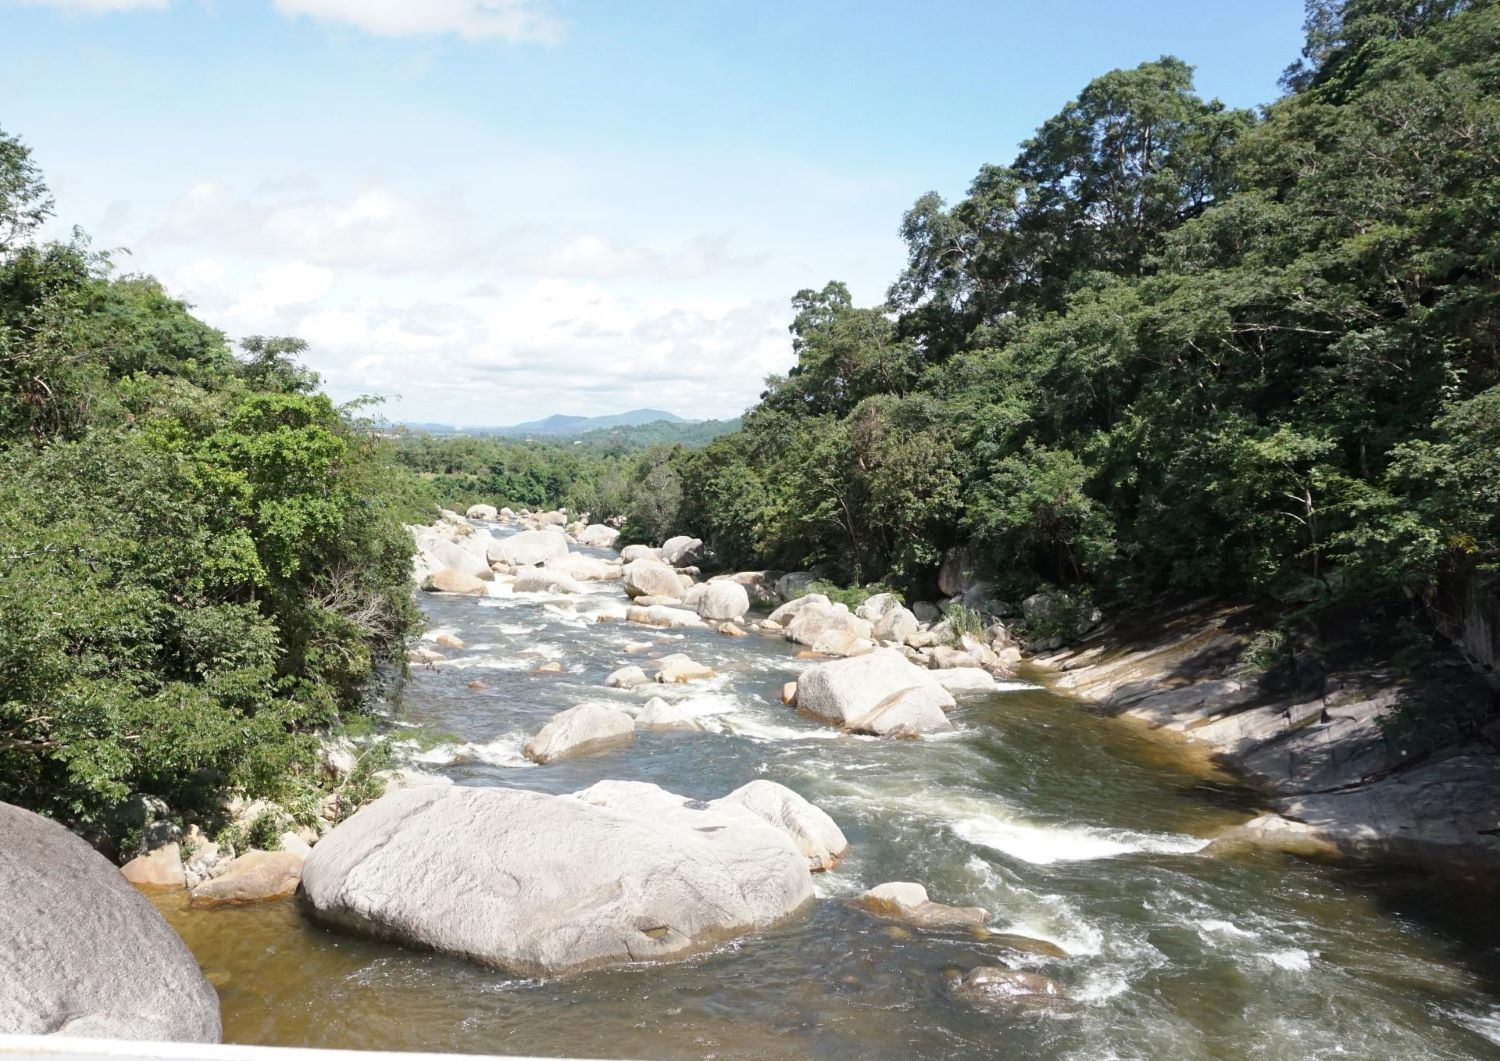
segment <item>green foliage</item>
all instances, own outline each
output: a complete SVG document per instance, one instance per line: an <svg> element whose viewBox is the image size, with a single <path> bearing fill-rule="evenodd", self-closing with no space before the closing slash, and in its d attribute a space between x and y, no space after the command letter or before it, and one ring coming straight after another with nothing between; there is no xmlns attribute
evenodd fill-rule
<svg viewBox="0 0 1500 1061"><path fill-rule="evenodd" d="M833 603L842 603L853 611L871 597L878 594L895 592L889 586L879 583L872 583L867 585L844 587L825 579L813 580L793 596L800 597L810 594L823 594ZM898 600L904 600L899 592L894 593Z"/></svg>
<svg viewBox="0 0 1500 1061"><path fill-rule="evenodd" d="M49 814L108 845L133 827L119 809L147 797L163 799L174 813L213 821L229 793L288 802L308 799L319 783L317 734L360 712L364 691L381 667L400 665L402 642L417 618L408 583L410 543L400 521L413 515L412 498L384 443L314 390L316 379L289 359L303 347L292 340L248 339L246 363L234 357L221 334L196 319L149 277L114 277L110 262L77 237L67 244L16 244L0 251L0 798ZM35 215L46 195L8 139L0 147L0 220Z"/></svg>
<svg viewBox="0 0 1500 1061"><path fill-rule="evenodd" d="M793 297L795 368L772 380L738 432L672 458L684 488L675 530L703 536L727 564L791 569L821 564L841 583L883 580L921 596L933 593L936 569L948 548L967 544L981 572L1012 593L1045 583L1139 599L1170 588L1254 596L1313 586L1320 608L1348 598L1424 596L1455 570L1475 575L1493 592L1500 555L1500 346L1496 232L1500 227L1500 6L1465 0L1313 0L1303 63L1288 74L1291 92L1256 116L1196 96L1189 67L1170 57L1100 76L1043 125L1009 165L984 166L960 202L923 195L902 220L909 258L883 306L859 307L837 281Z"/></svg>

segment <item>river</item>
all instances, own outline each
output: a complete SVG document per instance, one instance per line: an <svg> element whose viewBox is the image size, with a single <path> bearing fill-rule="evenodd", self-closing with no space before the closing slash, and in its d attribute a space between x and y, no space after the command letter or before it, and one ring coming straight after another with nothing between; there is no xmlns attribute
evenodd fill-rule
<svg viewBox="0 0 1500 1061"><path fill-rule="evenodd" d="M310 1046L666 1059L712 1057L875 1059L990 1057L1061 1058L1500 1058L1500 904L1475 884L1382 867L1317 863L1274 856L1229 860L1199 854L1208 836L1255 813L1256 797L1182 746L1021 681L989 695L960 695L955 734L904 742L842 735L779 704L779 689L806 664L785 641L595 621L592 612L624 600L619 583L601 583L574 599L532 594L482 598L422 596L431 627L456 632L468 645L437 669L415 669L393 720L421 738L416 765L462 783L569 792L605 778L647 780L687 796L710 799L758 777L786 784L834 816L853 845L842 865L815 879L819 901L785 925L686 962L541 981L313 928L290 901L229 910L189 911L176 899L158 900L220 991L226 1041ZM622 752L539 767L524 761L520 745L552 714L583 700L655 695L676 700L711 727L704 733L646 733ZM853 911L839 900L890 879L922 882L936 901L987 908L995 930L1049 940L1068 952L1067 959L1021 956L992 939L908 932ZM951 996L951 972L999 962L1031 968L1060 980L1081 1004L1069 1012L985 1013ZM716 668L714 680L626 693L601 688L605 675L624 664L679 650ZM531 673L543 658L564 664L562 676ZM653 648L633 657L624 647L641 641Z"/></svg>

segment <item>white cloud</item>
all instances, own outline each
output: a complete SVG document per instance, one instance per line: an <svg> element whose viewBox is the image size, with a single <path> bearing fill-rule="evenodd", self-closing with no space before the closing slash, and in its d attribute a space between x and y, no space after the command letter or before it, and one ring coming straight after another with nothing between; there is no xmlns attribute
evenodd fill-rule
<svg viewBox="0 0 1500 1061"><path fill-rule="evenodd" d="M274 0L274 7L282 13L295 16L303 15L325 21L347 23L374 35L389 37L423 36L453 33L467 40L498 39L514 42L553 42L561 36L561 21L543 11L534 0Z"/></svg>
<svg viewBox="0 0 1500 1061"><path fill-rule="evenodd" d="M726 236L699 236L675 251L665 252L623 243L606 236L583 234L555 245L540 253L528 256L522 263L531 271L542 276L575 279L600 279L643 274L673 278L692 278L755 264L759 258L735 256L730 250Z"/></svg>
<svg viewBox="0 0 1500 1061"><path fill-rule="evenodd" d="M493 248L481 243L460 217L442 213L381 188L368 188L343 201L322 197L297 187L287 192L270 185L249 196L237 196L219 182L207 181L188 189L170 206L166 219L148 234L143 242L197 246L219 251L301 261L330 268L362 268L382 272L438 271L482 265L493 255Z"/></svg>

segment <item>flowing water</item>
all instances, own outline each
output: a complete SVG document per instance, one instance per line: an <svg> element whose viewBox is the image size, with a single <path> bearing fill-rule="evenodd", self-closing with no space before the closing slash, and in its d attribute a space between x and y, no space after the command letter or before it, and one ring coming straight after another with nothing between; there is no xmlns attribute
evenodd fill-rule
<svg viewBox="0 0 1500 1061"><path fill-rule="evenodd" d="M757 777L784 783L832 814L853 844L843 864L816 879L819 901L785 925L686 962L541 981L311 927L290 902L207 912L162 902L220 992L226 1041L335 1047L641 1058L1309 1058L1500 1058L1500 908L1473 882L1440 881L1384 868L1330 865L1269 856L1233 861L1199 854L1207 836L1254 813L1255 798L1186 749L1023 682L995 694L960 696L955 734L917 742L842 735L780 705L778 692L805 664L784 641L596 622L594 613L624 603L616 582L571 599L540 595L423 599L432 628L453 630L469 645L438 669L415 670L394 717L421 738L410 746L418 766L460 783L570 792L607 777L646 780L690 797L713 798ZM672 698L707 722L707 733L642 733L635 745L611 754L540 767L525 762L520 745L553 713L586 699L650 697ZM1030 957L969 935L910 933L853 911L840 900L889 879L924 882L934 900L989 909L994 929L1055 942L1068 958ZM1068 1011L982 1012L951 995L948 976L980 964L1012 964L1056 977L1081 1004ZM678 650L715 667L711 681L619 693L600 686L616 667ZM531 674L542 659L562 662L564 675ZM650 652L628 656L625 645L646 640Z"/></svg>

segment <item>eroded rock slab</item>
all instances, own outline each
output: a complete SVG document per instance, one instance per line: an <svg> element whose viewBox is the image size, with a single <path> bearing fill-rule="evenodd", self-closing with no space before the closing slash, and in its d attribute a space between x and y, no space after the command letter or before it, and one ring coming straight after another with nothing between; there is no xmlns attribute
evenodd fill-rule
<svg viewBox="0 0 1500 1061"><path fill-rule="evenodd" d="M337 827L316 846L303 871L303 892L310 914L323 923L476 960L523 975L558 974L636 962L674 960L772 924L800 910L812 897L808 857L792 834L731 797L706 802L684 798L643 782L605 781L568 797L511 789L461 787L413 789L386 795Z"/></svg>

